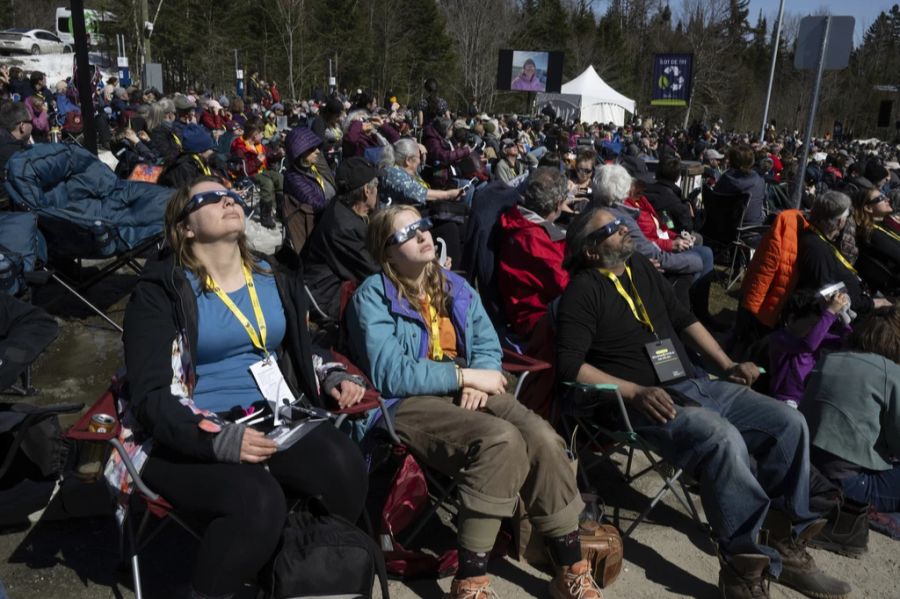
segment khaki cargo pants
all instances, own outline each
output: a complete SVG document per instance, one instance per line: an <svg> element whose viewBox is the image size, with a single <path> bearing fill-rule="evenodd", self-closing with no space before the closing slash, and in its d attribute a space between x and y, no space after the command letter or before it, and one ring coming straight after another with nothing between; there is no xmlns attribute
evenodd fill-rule
<svg viewBox="0 0 900 599"><path fill-rule="evenodd" d="M501 518L512 516L520 497L534 527L546 537L559 537L577 529L579 515L584 507L564 442L546 421L522 405L510 393L489 397L485 411L471 411L459 407L451 397L419 396L403 399L395 412L395 426L399 436L417 458L427 465L449 476L461 475L459 490L462 507L459 526L459 543L466 549L478 552L489 551L493 545ZM466 525L466 518L479 520L482 524Z"/></svg>

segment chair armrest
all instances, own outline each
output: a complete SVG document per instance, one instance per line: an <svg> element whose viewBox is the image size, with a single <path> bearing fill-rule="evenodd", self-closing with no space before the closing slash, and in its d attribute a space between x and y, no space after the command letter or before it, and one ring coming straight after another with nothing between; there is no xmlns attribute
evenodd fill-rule
<svg viewBox="0 0 900 599"><path fill-rule="evenodd" d="M544 371L553 367L550 363L527 356L527 355L518 353L508 348L503 348L502 369L510 373L517 374L525 372L535 372Z"/></svg>
<svg viewBox="0 0 900 599"><path fill-rule="evenodd" d="M65 434L66 438L78 441L107 442L118 437L121 427L116 408L115 398L112 392L108 390L79 419ZM113 417L114 423L106 432L91 432L89 428L92 417L97 414L105 414Z"/></svg>
<svg viewBox="0 0 900 599"><path fill-rule="evenodd" d="M367 389L361 401L355 405L344 408L340 408L329 410L336 415L343 415L352 416L365 413L372 409L377 409L379 406L379 393L372 389Z"/></svg>
<svg viewBox="0 0 900 599"><path fill-rule="evenodd" d="M590 392L609 393L614 394L621 419L629 439L635 435L627 411L624 398L622 396L618 385L614 384L593 384L581 383L574 381L564 381L564 385L572 388Z"/></svg>

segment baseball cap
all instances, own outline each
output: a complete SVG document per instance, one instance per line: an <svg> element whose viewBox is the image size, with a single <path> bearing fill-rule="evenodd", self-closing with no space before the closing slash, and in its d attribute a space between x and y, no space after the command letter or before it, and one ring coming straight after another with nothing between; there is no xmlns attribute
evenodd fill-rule
<svg viewBox="0 0 900 599"><path fill-rule="evenodd" d="M362 157L356 156L342 161L338 167L335 174L335 184L339 193L347 193L359 188L368 183L379 175L379 170L369 161Z"/></svg>

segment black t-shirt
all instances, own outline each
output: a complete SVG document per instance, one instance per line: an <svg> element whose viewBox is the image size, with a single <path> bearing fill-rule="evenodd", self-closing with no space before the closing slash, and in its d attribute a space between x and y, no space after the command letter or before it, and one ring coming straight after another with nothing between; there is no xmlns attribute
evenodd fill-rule
<svg viewBox="0 0 900 599"><path fill-rule="evenodd" d="M613 282L604 274L595 269L579 272L571 281L562 296L558 314L557 351L559 377L565 381L574 381L582 364L587 363L613 376L644 386L656 386L659 382L645 350L645 345L656 340L654 334L636 319L630 307L617 291ZM636 253L629 260L635 287L648 312L659 339L671 339L688 378L694 376L694 372L678 333L695 322L696 318L676 297L672 287L646 258ZM619 279L626 291L634 297L627 274L623 274Z"/></svg>

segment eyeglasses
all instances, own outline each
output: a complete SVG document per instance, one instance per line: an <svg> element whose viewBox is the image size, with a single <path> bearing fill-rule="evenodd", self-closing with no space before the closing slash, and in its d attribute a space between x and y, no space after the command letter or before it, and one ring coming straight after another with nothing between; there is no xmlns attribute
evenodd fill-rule
<svg viewBox="0 0 900 599"><path fill-rule="evenodd" d="M241 196L236 192L232 190L213 190L198 193L192 196L189 201L185 206L179 218L179 221L184 219L191 213L205 205L216 204L222 201L226 197L231 198L234 203L240 206L244 210L245 214L249 211L249 207Z"/></svg>
<svg viewBox="0 0 900 599"><path fill-rule="evenodd" d="M404 243L415 236L418 231L426 232L432 228L433 224L430 218L426 217L412 223L395 232L389 239L386 244L386 246L397 245Z"/></svg>
<svg viewBox="0 0 900 599"><path fill-rule="evenodd" d="M865 203L869 205L873 205L879 203L883 201L887 201L889 200L888 196L884 195L883 193L879 193L879 195L868 199Z"/></svg>
<svg viewBox="0 0 900 599"><path fill-rule="evenodd" d="M623 226L623 221L620 219L615 219L602 227L594 231L587 236L587 241L597 244L601 243L614 234Z"/></svg>
<svg viewBox="0 0 900 599"><path fill-rule="evenodd" d="M576 170L578 174L591 174L595 171L594 170L593 168L577 168Z"/></svg>

